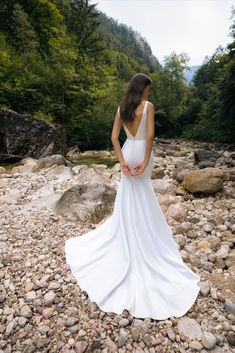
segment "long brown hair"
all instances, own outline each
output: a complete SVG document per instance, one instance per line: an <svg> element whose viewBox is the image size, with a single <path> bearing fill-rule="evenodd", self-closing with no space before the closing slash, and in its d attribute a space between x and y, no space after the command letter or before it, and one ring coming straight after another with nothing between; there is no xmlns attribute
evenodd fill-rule
<svg viewBox="0 0 235 353"><path fill-rule="evenodd" d="M128 121L132 122L134 120L135 112L136 108L138 107L140 103L142 98L143 92L146 86L152 84L152 80L146 75L142 73L136 73L131 79L128 86L120 107L119 113L121 118L124 122Z"/></svg>

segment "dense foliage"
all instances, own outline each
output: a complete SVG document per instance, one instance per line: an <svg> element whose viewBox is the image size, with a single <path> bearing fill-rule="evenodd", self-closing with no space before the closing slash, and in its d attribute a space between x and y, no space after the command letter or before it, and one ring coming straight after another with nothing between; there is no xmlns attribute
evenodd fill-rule
<svg viewBox="0 0 235 353"><path fill-rule="evenodd" d="M91 5L88 0L0 0L0 106L15 110L20 113L30 113L59 127L66 131L68 145L77 145L82 149L100 149L112 147L110 137L114 117L129 79L137 72L143 72L150 76L154 83L151 98L156 108L156 135L193 138L231 142L234 138L234 80L235 71L234 54L234 24L232 30L233 41L227 49L218 51L197 72L192 86L187 84L184 74L189 58L184 54L176 55L174 52L165 59L163 68L153 55L149 46L139 33L126 26L118 23L97 10L95 4ZM120 138L124 139L125 135L122 130Z"/></svg>

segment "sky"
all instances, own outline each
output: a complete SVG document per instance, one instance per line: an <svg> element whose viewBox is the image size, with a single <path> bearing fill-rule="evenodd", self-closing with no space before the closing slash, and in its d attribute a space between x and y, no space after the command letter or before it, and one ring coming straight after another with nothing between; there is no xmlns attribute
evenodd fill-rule
<svg viewBox="0 0 235 353"><path fill-rule="evenodd" d="M90 4L97 4L96 8L100 11L104 12L108 17L112 17L120 23L125 24L140 33L150 46L154 56L163 64L164 58L174 51L176 54L187 53L190 59L187 65L201 65L206 56L211 56L219 45L226 47L232 40L229 35L232 22L231 15L232 6L235 6L235 0L134 0L89 0Z"/></svg>

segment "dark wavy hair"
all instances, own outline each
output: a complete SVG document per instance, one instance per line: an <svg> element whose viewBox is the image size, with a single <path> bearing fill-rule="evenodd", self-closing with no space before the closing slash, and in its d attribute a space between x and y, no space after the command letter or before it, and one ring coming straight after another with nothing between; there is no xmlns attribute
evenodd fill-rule
<svg viewBox="0 0 235 353"><path fill-rule="evenodd" d="M151 84L152 84L152 82L151 78L146 75L142 73L136 73L131 79L128 86L121 104L120 107L120 116L123 121L128 121L132 122L134 120L135 112L136 109L139 105L140 104L145 87Z"/></svg>

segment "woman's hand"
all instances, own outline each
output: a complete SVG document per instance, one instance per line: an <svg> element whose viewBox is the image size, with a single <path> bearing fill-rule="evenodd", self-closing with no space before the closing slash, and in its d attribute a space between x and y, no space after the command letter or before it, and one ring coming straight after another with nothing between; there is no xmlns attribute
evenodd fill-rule
<svg viewBox="0 0 235 353"><path fill-rule="evenodd" d="M124 161L120 163L120 167L121 167L123 173L128 176L132 176L133 175L131 171L131 169L128 164Z"/></svg>
<svg viewBox="0 0 235 353"><path fill-rule="evenodd" d="M142 174L145 169L147 165L146 163L142 162L143 163L138 163L132 170L132 175L135 176Z"/></svg>

